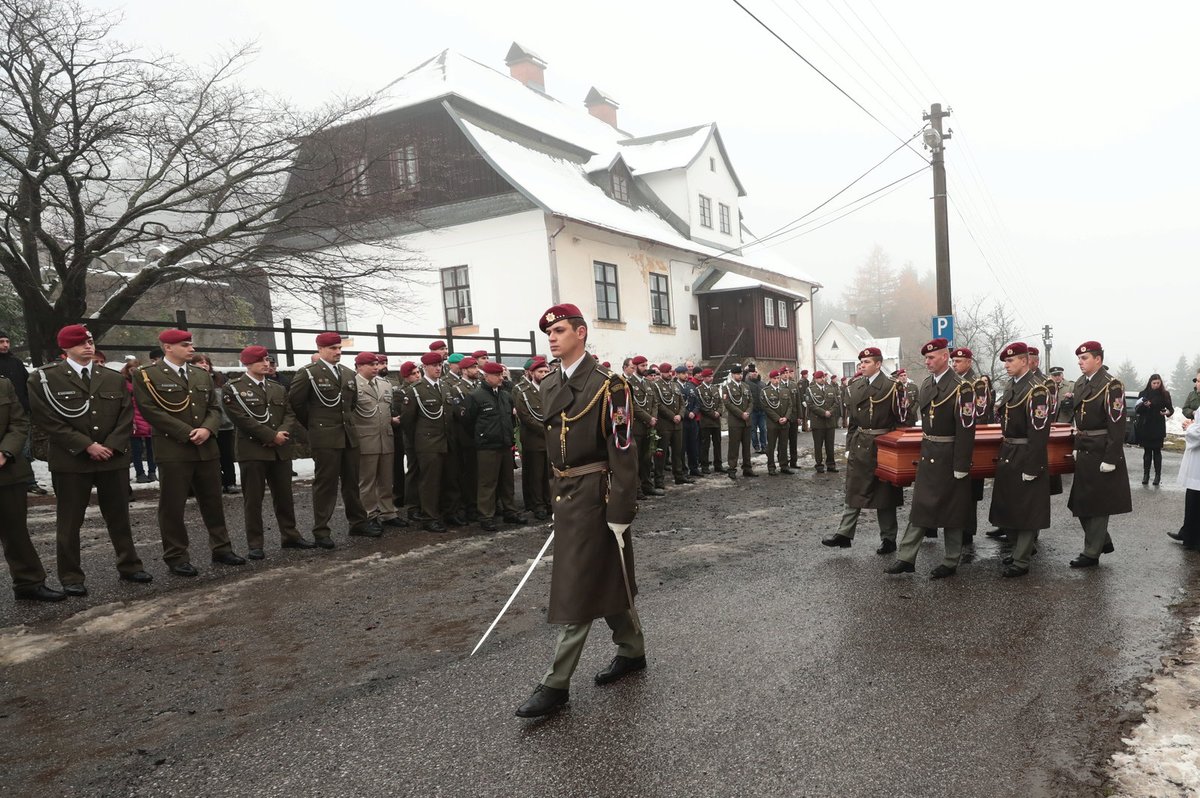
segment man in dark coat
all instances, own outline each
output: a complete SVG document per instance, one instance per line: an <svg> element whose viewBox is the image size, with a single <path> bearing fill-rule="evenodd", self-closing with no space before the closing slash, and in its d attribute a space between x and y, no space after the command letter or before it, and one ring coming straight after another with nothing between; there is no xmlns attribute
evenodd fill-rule
<svg viewBox="0 0 1200 798"><path fill-rule="evenodd" d="M793 423L792 397L794 392L781 385L781 371L774 370L769 373L769 382L762 394L763 407L767 416L768 432L767 455L769 475L794 473L788 468L788 455L787 446L789 426ZM776 455L779 461L779 469L776 468Z"/></svg>
<svg viewBox="0 0 1200 798"><path fill-rule="evenodd" d="M957 376L968 383L975 402L973 410L973 422L976 428L985 422L986 398L981 401L981 394L988 389L975 370L972 350L966 347L957 347L951 353L951 361L952 367ZM973 509L967 525L963 531L963 545L971 545L977 530L978 504L984 497L984 479L971 479L973 502Z"/></svg>
<svg viewBox="0 0 1200 798"><path fill-rule="evenodd" d="M1060 365L1049 368L1049 374L1053 415L1055 423L1071 423L1074 415L1074 398L1073 385L1067 385L1064 380L1064 369Z"/></svg>
<svg viewBox="0 0 1200 798"><path fill-rule="evenodd" d="M929 375L920 387L915 405L923 432L909 523L900 543L896 562L886 572L892 574L914 572L917 555L927 530L944 529L945 552L943 560L929 575L932 580L954 575L961 559L963 531L975 512L969 475L974 448L974 393L972 384L961 379L950 366L949 341L938 337L924 345L921 349Z"/></svg>
<svg viewBox="0 0 1200 798"><path fill-rule="evenodd" d="M417 462L418 483L416 487L420 512L415 518L422 522L426 531L441 533L447 531L441 515L441 486L448 450L449 425L450 421L443 393L439 385L442 368L442 356L432 349L421 357L423 375L402 392L400 418L405 435L413 442L412 450Z"/></svg>
<svg viewBox="0 0 1200 798"><path fill-rule="evenodd" d="M823 473L827 470L832 473L838 472L834 451L835 434L841 412L840 389L836 384L827 385L825 371L817 370L813 376L813 380L806 388L804 401L807 405L807 415L810 425L814 448L815 469L817 473Z"/></svg>
<svg viewBox="0 0 1200 798"><path fill-rule="evenodd" d="M744 383L743 367L739 364L735 364L731 367L728 379L721 387L721 400L726 413L728 432L727 455L728 476L736 480L740 454L743 477L757 477L753 470L751 458L752 430L751 430L754 402L752 390Z"/></svg>
<svg viewBox="0 0 1200 798"><path fill-rule="evenodd" d="M540 386L549 371L545 359L539 356L530 360L527 379L514 384L511 394L520 426L522 473L522 485L526 511L532 511L535 520L545 521L550 516L549 477L545 433L545 419L542 410L542 396Z"/></svg>
<svg viewBox="0 0 1200 798"><path fill-rule="evenodd" d="M854 538L861 509L877 510L881 541L877 554L885 554L896 551L898 528L896 508L903 503L903 489L877 479L875 472L877 461L876 437L901 426L903 389L899 384L881 373L882 353L877 347L867 347L857 354L862 378L851 384L849 391L850 416L847 437L848 471L845 484L845 510L837 532L822 539L822 545L849 549Z"/></svg>
<svg viewBox="0 0 1200 798"><path fill-rule="evenodd" d="M1086 568L1098 565L1101 554L1113 552L1113 546L1108 530L1109 516L1132 512L1131 495L1124 453L1126 419L1124 386L1103 367L1104 349L1097 341L1087 341L1075 349L1082 375L1074 385L1075 409L1075 469L1068 505L1084 529L1084 552L1069 563L1072 568Z"/></svg>
<svg viewBox="0 0 1200 798"><path fill-rule="evenodd" d="M989 520L999 529L1006 530L1014 543L1012 561L1003 572L1004 577L1026 576L1038 531L1050 525L1050 485L1047 452L1051 423L1049 411L1049 393L1044 384L1031 372L1026 344L1015 342L1005 347L1000 354L1010 380L1004 394L997 403L1003 437L996 469Z"/></svg>
<svg viewBox="0 0 1200 798"><path fill-rule="evenodd" d="M712 383L713 375L712 369L706 368L699 373L697 391L700 419L700 455L701 473L706 475L714 472L719 474L724 472L721 449L721 421L723 410L719 389Z"/></svg>
<svg viewBox="0 0 1200 798"><path fill-rule="evenodd" d="M490 532L498 531L494 512L499 504L505 523L524 524L526 519L518 512L515 502L514 483L515 462L513 454L514 434L514 410L512 392L503 390L504 369L500 363L488 362L482 366L483 380L468 396L467 418L473 433L472 450L477 460L477 508L482 530Z"/></svg>
<svg viewBox="0 0 1200 798"><path fill-rule="evenodd" d="M624 366L624 371L632 404L633 420L633 434L638 452L639 474L639 499L664 495L664 491L655 486L655 454L657 447L651 442L652 432L657 424L657 408L656 393L648 378L649 363L644 356L639 355L628 359Z"/></svg>
<svg viewBox="0 0 1200 798"><path fill-rule="evenodd" d="M674 378L674 368L668 363L663 362L659 367L661 377L653 386L658 407L658 417L657 430L659 435L658 450L660 454L656 467L656 487L662 489L665 483L665 470L669 461L675 484L679 485L694 482L685 472L684 466L682 421L685 410L683 394L680 386Z"/></svg>
<svg viewBox="0 0 1200 798"><path fill-rule="evenodd" d="M550 351L563 365L544 379L548 453L553 472L554 516L554 554L548 622L563 625L552 664L531 696L515 713L522 718L552 714L569 699L569 684L593 621L602 616L612 630L618 653L608 667L595 675L596 684L607 684L646 667L644 639L631 598L637 594L630 527L636 513L637 455L631 435L630 405L624 379L596 363L585 351L588 330L580 308L570 304L552 306L541 318L538 326L548 335Z"/></svg>

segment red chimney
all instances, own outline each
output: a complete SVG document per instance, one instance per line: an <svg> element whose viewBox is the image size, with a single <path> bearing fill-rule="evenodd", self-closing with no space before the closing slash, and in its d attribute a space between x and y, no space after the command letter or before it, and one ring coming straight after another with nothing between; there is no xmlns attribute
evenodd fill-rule
<svg viewBox="0 0 1200 798"><path fill-rule="evenodd" d="M506 55L506 64L510 69L510 75L526 86L541 93L545 94L545 81L544 74L547 62L531 51L514 42Z"/></svg>
<svg viewBox="0 0 1200 798"><path fill-rule="evenodd" d="M592 87L585 98L585 104L590 114L617 129L617 111L619 104L610 96L596 88Z"/></svg>

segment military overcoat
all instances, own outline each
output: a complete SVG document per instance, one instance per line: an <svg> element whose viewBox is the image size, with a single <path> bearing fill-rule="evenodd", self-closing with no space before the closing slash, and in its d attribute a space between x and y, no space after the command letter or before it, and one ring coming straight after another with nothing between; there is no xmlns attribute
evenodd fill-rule
<svg viewBox="0 0 1200 798"><path fill-rule="evenodd" d="M32 466L22 453L30 430L29 421L20 402L13 384L7 377L0 376L0 452L7 452L11 457L0 470L0 487L27 483L33 475Z"/></svg>
<svg viewBox="0 0 1200 798"><path fill-rule="evenodd" d="M877 464L876 436L900 426L900 394L902 387L895 381L879 373L873 381L863 378L853 383L849 389L849 430L847 436L848 469L845 484L846 505L850 507L864 509L889 509L903 504L903 489L881 481L874 475Z"/></svg>
<svg viewBox="0 0 1200 798"><path fill-rule="evenodd" d="M973 385L959 377L952 369L948 369L938 381L930 374L919 388L916 406L923 432L920 455L913 492L910 520L913 525L928 529L965 529L976 515L971 480L967 477L955 479L954 472L969 473L975 442Z"/></svg>
<svg viewBox="0 0 1200 798"><path fill-rule="evenodd" d="M1126 430L1124 385L1102 368L1090 378L1082 377L1074 385L1075 469L1068 505L1074 516L1084 518L1128 513L1132 511L1131 494L1123 446ZM1117 467L1107 474L1100 471L1101 462Z"/></svg>
<svg viewBox="0 0 1200 798"><path fill-rule="evenodd" d="M989 519L998 529L1023 531L1044 529L1050 526L1050 478L1047 459L1047 447L1050 433L1049 400L1045 386L1030 372L1009 384L995 407L1000 419L1003 437L997 461ZM1023 479L1023 475L1034 477L1031 481Z"/></svg>

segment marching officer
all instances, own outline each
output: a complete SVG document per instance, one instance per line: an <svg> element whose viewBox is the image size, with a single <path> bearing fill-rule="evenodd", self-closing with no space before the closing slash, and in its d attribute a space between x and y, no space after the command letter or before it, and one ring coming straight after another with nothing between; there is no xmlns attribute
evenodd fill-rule
<svg viewBox="0 0 1200 798"><path fill-rule="evenodd" d="M687 484L693 481L684 472L682 417L684 410L683 393L674 380L674 369L670 364L663 362L659 367L661 379L653 384L658 413L657 429L659 436L658 449L660 455L656 465L656 487L662 489L664 485L666 465L669 457L675 485Z"/></svg>
<svg viewBox="0 0 1200 798"><path fill-rule="evenodd" d="M647 376L649 368L647 358L638 354L626 361L624 368L633 414L633 437L638 450L639 480L638 499L665 494L655 483L655 452L657 448L651 440L657 423L657 410L656 391L651 386Z"/></svg>
<svg viewBox="0 0 1200 798"><path fill-rule="evenodd" d="M296 526L292 477L293 452L291 434L296 419L282 384L268 378L273 367L267 347L255 345L244 348L238 357L246 372L231 378L222 391L223 402L228 416L236 426L235 453L241 475L244 501L244 516L249 559L265 559L264 544L263 503L269 486L275 518L279 528L282 548L310 550L316 545L303 537Z"/></svg>
<svg viewBox="0 0 1200 798"><path fill-rule="evenodd" d="M478 491L477 507L482 530L491 532L498 531L495 515L498 505L506 523L523 524L527 521L516 509L514 493L513 422L515 414L511 392L502 389L505 371L499 363L486 362L483 367L484 375L480 385L468 396L468 420L473 429L473 450L477 456Z"/></svg>
<svg viewBox="0 0 1200 798"><path fill-rule="evenodd" d="M142 414L154 430L154 451L159 470L160 486L158 518L165 560L172 574L189 577L198 575L188 556L188 533L183 516L190 490L194 494L207 530L214 564L243 565L247 561L233 552L225 521L221 492L221 476L216 435L221 423L220 400L211 376L205 369L189 365L194 349L191 332L176 329L163 331L159 336L164 355L157 363L140 367L133 380L134 397Z"/></svg>
<svg viewBox="0 0 1200 798"><path fill-rule="evenodd" d="M551 307L538 323L548 336L551 354L562 359L562 367L545 378L544 396L549 459L554 473L552 491L555 497L554 556L548 617L549 623L563 625L552 664L531 696L515 711L519 717L536 717L555 712L569 700L569 684L594 619L604 617L618 650L609 666L595 675L596 684L607 684L646 667L644 636L632 599L637 593L631 537L628 530L636 514L637 456L632 447L624 380L596 363L585 351L588 329L579 307L570 304Z"/></svg>
<svg viewBox="0 0 1200 798"><path fill-rule="evenodd" d="M380 357L373 352L360 352L355 358L355 380L354 431L358 439L359 473L358 487L363 507L372 526L407 527L407 520L398 516L393 493L393 480L395 439L393 431L399 420L393 413L393 389L388 381L378 376L381 368Z"/></svg>
<svg viewBox="0 0 1200 798"><path fill-rule="evenodd" d="M834 452L835 435L840 415L840 389L836 384L832 385L827 384L827 376L824 371L818 370L813 375L813 380L808 386L805 399L814 448L815 469L817 473L829 472L837 473L838 469Z"/></svg>
<svg viewBox="0 0 1200 798"><path fill-rule="evenodd" d="M326 549L334 548L330 524L336 506L339 484L350 535L376 537L382 534L381 528L369 521L359 493L359 442L355 433L353 415L357 400L355 373L341 364L342 338L337 332L324 332L316 337L318 360L299 369L288 386L288 400L298 422L307 429L315 469L312 492L314 522L313 533L316 545Z"/></svg>
<svg viewBox="0 0 1200 798"><path fill-rule="evenodd" d="M513 402L520 424L521 459L522 463L522 483L526 510L531 510L536 520L543 521L550 517L548 462L546 453L545 420L542 408L542 398L541 385L550 370L544 358L539 356L532 359L527 370L529 378L515 384L512 391Z"/></svg>
<svg viewBox="0 0 1200 798"><path fill-rule="evenodd" d="M975 426L985 423L987 407L990 400L990 392L975 370L972 350L966 347L957 347L951 353L951 365L956 375L970 385L975 404L973 412L973 421ZM977 531L978 519L978 504L984 497L984 479L971 479L973 503L973 510L963 531L963 545L971 544Z"/></svg>
<svg viewBox="0 0 1200 798"><path fill-rule="evenodd" d="M753 394L749 387L744 384L743 367L739 364L734 364L730 369L729 377L721 387L721 396L726 415L728 432L727 455L726 459L729 477L736 480L740 453L743 476L752 478L757 476L753 470L751 458L751 417L754 407Z"/></svg>
<svg viewBox="0 0 1200 798"><path fill-rule="evenodd" d="M7 377L0 376L0 542L12 580L15 599L56 603L68 598L64 592L45 586L46 572L30 537L27 522L27 488L33 477L32 466L21 454L30 433L29 422L13 384Z"/></svg>
<svg viewBox="0 0 1200 798"><path fill-rule="evenodd" d="M774 369L768 374L769 382L763 391L763 403L768 423L767 454L769 475L794 473L788 468L788 454L787 450L788 428L792 421L792 392L781 385L780 371ZM777 453L779 461L779 471L777 472L775 460Z"/></svg>
<svg viewBox="0 0 1200 798"><path fill-rule="evenodd" d="M719 389L713 385L713 369L703 368L699 375L700 383L697 387L697 396L700 418L700 454L701 474L724 473L721 449L721 420L723 413L723 407Z"/></svg>
<svg viewBox="0 0 1200 798"><path fill-rule="evenodd" d="M420 506L420 519L426 531L437 533L446 532L446 527L442 520L440 505L442 480L447 461L449 420L443 393L438 383L443 361L437 352L431 351L421 356L423 375L404 392L400 416L402 429L412 442L418 466L417 494Z"/></svg>
<svg viewBox="0 0 1200 798"><path fill-rule="evenodd" d="M1114 551L1108 530L1109 516L1132 512L1131 495L1123 447L1126 428L1124 385L1103 368L1104 350L1100 343L1088 340L1075 350L1082 375L1074 384L1075 470L1068 506L1079 520L1084 531L1084 552L1069 563L1072 568L1097 567L1101 554Z"/></svg>
<svg viewBox="0 0 1200 798"><path fill-rule="evenodd" d="M1006 530L1014 543L1012 561L1003 572L1003 577L1020 577L1027 574L1038 531L1050 526L1050 486L1047 452L1050 429L1049 399L1046 387L1030 370L1027 344L1016 342L1005 347L1000 354L1010 381L997 405L1003 437L995 474L990 519L998 529Z"/></svg>
<svg viewBox="0 0 1200 798"><path fill-rule="evenodd" d="M847 444L848 473L845 484L845 509L837 532L822 539L822 544L831 547L849 548L854 538L861 509L872 508L877 511L881 540L877 555L895 552L898 528L896 510L903 502L903 489L879 480L875 473L877 462L877 437L901 425L903 394L902 386L881 373L883 356L877 347L867 347L857 354L862 377L851 384L849 397L850 417Z"/></svg>
<svg viewBox="0 0 1200 798"><path fill-rule="evenodd" d="M132 400L121 375L94 362L95 346L90 332L82 325L70 325L59 330L56 341L66 358L41 368L28 385L33 422L47 434L49 446L48 458L56 497L57 572L66 595L87 596L80 552L80 531L94 486L115 553L119 577L126 582L147 583L152 581L135 549L129 513L129 471L133 410Z"/></svg>
<svg viewBox="0 0 1200 798"><path fill-rule="evenodd" d="M886 572L890 574L915 572L915 561L927 530L943 528L945 545L944 560L931 571L930 578L935 580L954 575L961 559L964 530L975 511L969 475L974 448L974 385L962 380L950 366L949 341L944 338L936 338L924 345L921 350L929 375L919 389L916 407L923 433L909 522L900 543L896 561Z"/></svg>

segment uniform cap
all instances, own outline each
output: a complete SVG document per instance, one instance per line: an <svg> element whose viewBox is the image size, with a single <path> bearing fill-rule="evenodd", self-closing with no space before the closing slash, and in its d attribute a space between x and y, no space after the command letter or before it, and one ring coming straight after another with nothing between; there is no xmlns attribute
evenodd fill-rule
<svg viewBox="0 0 1200 798"><path fill-rule="evenodd" d="M186 330L172 329L168 329L159 334L158 339L161 343L168 344L178 344L192 340L192 334Z"/></svg>
<svg viewBox="0 0 1200 798"><path fill-rule="evenodd" d="M739 364L733 364L730 368L730 374L739 374L743 373L743 367Z"/></svg>
<svg viewBox="0 0 1200 798"><path fill-rule="evenodd" d="M778 378L780 375L780 370L772 370L768 375L770 379Z"/></svg>
<svg viewBox="0 0 1200 798"><path fill-rule="evenodd" d="M377 355L372 352L360 352L355 358L355 366L368 365L372 365L376 363L377 359Z"/></svg>
<svg viewBox="0 0 1200 798"><path fill-rule="evenodd" d="M952 358L960 358L973 359L973 354L972 350L966 347L958 347L953 350L951 354Z"/></svg>
<svg viewBox="0 0 1200 798"><path fill-rule="evenodd" d="M460 368L465 369L478 365L475 357L471 356L465 356L467 357L462 357L459 363Z"/></svg>
<svg viewBox="0 0 1200 798"><path fill-rule="evenodd" d="M814 379L820 379L824 377L826 372L818 370L813 375Z"/></svg>
<svg viewBox="0 0 1200 798"><path fill-rule="evenodd" d="M406 378L409 376L416 370L417 366L413 361L406 361L400 365L399 372L402 377Z"/></svg>
<svg viewBox="0 0 1200 798"><path fill-rule="evenodd" d="M922 356L924 356L940 350L947 349L949 345L949 341L944 338L935 338L926 343L921 349Z"/></svg>
<svg viewBox="0 0 1200 798"><path fill-rule="evenodd" d="M583 320L583 315L580 309L576 305L570 304L559 304L551 307L543 313L539 321L539 327L542 332L546 331L548 327L557 322L566 319L578 319Z"/></svg>
<svg viewBox="0 0 1200 798"><path fill-rule="evenodd" d="M456 353L449 355L448 360L449 364L461 364L461 362L466 356L461 353Z"/></svg>
<svg viewBox="0 0 1200 798"><path fill-rule="evenodd" d="M1028 346L1022 342L1013 342L1006 346L1002 351L999 358L1002 360L1012 357L1026 355L1028 354Z"/></svg>
<svg viewBox="0 0 1200 798"><path fill-rule="evenodd" d="M876 347L866 347L858 353L858 359L871 358L882 358L882 354L880 349Z"/></svg>
<svg viewBox="0 0 1200 798"><path fill-rule="evenodd" d="M646 357L639 355L631 358L631 363L634 365L639 365L647 363L648 361Z"/></svg>
<svg viewBox="0 0 1200 798"><path fill-rule="evenodd" d="M388 363L388 356L383 354L377 354L376 357L376 361L378 364L386 366Z"/></svg>
<svg viewBox="0 0 1200 798"><path fill-rule="evenodd" d="M489 361L482 365L482 371L486 374L498 375L503 373L503 366L497 362Z"/></svg>
<svg viewBox="0 0 1200 798"><path fill-rule="evenodd" d="M471 357L477 359L488 357L488 352L485 350L477 350L471 353Z"/></svg>
<svg viewBox="0 0 1200 798"><path fill-rule="evenodd" d="M260 362L269 356L269 352L266 347L258 345L254 345L244 348L240 354L239 358L242 365L249 365Z"/></svg>
<svg viewBox="0 0 1200 798"><path fill-rule="evenodd" d="M1079 345L1075 351L1076 357L1085 353L1103 354L1103 347L1098 341L1088 341Z"/></svg>
<svg viewBox="0 0 1200 798"><path fill-rule="evenodd" d="M674 368L674 372L678 374L684 374L688 371L685 365L679 365Z"/></svg>
<svg viewBox="0 0 1200 798"><path fill-rule="evenodd" d="M1064 373L1064 368L1059 366L1055 366L1050 368L1048 373L1053 376L1054 375L1060 375Z"/></svg>
<svg viewBox="0 0 1200 798"><path fill-rule="evenodd" d="M57 343L60 348L65 349L81 345L92 339L92 335L83 324L64 326L57 334Z"/></svg>
<svg viewBox="0 0 1200 798"><path fill-rule="evenodd" d="M443 358L438 352L431 351L421 355L421 363L424 365L437 365L441 363Z"/></svg>
<svg viewBox="0 0 1200 798"><path fill-rule="evenodd" d="M437 340L430 343L428 347L429 351L435 351L448 348L445 342L441 340Z"/></svg>
<svg viewBox="0 0 1200 798"><path fill-rule="evenodd" d="M342 339L339 333L333 332L320 333L316 338L316 345L319 347L325 347L334 346L342 343Z"/></svg>

